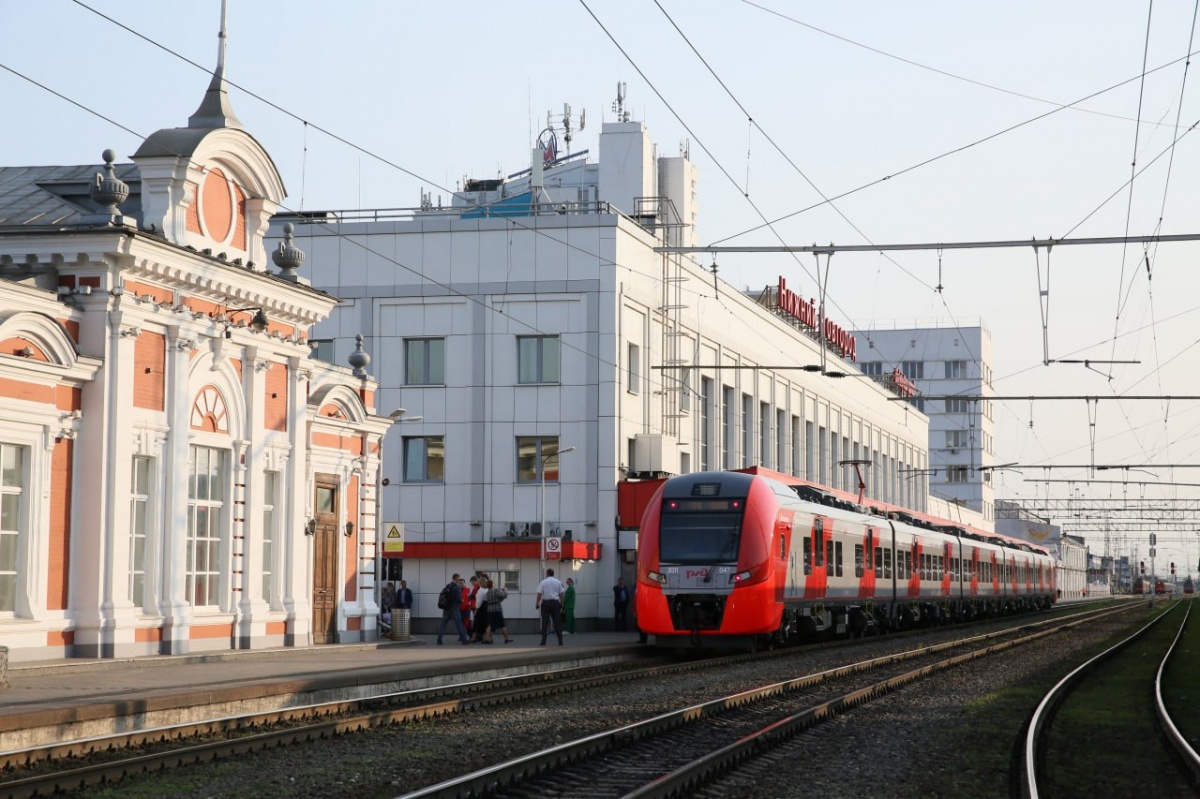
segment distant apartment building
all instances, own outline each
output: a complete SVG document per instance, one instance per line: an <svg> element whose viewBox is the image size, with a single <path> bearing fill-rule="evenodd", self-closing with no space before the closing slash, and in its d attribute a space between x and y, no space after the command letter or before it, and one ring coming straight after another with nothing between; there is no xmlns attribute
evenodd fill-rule
<svg viewBox="0 0 1200 799"><path fill-rule="evenodd" d="M967 507L987 522L995 520L993 479L994 453L994 406L986 397L992 396L992 341L990 332L981 322L967 326L937 326L854 331L860 369L880 382L891 383L903 378L915 384L917 394L908 401L929 418L929 443L928 484L931 497Z"/></svg>

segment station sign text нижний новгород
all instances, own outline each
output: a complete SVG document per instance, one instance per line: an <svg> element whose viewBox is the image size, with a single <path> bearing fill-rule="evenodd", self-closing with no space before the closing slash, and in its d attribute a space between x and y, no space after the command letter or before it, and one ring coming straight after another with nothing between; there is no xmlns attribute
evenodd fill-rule
<svg viewBox="0 0 1200 799"><path fill-rule="evenodd" d="M816 333L821 324L815 299L806 300L787 288L786 279L781 275L778 280L778 303L779 309L799 322L804 327ZM823 336L826 342L843 357L851 361L856 361L856 341L853 335L829 319L823 319Z"/></svg>

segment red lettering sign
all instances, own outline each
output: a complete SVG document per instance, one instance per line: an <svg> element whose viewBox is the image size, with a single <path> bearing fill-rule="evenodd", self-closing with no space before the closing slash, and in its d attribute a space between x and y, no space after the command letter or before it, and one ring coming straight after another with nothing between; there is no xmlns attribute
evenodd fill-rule
<svg viewBox="0 0 1200 799"><path fill-rule="evenodd" d="M703 578L707 576L708 570L704 569L702 570L687 570L685 573L685 579L690 579L698 577Z"/></svg>
<svg viewBox="0 0 1200 799"><path fill-rule="evenodd" d="M910 380L898 369L893 369L889 376L889 382L894 391L900 396L905 397L914 397L917 392L916 385Z"/></svg>
<svg viewBox="0 0 1200 799"><path fill-rule="evenodd" d="M853 335L829 319L824 319L824 330L819 332L820 315L814 298L806 301L787 288L786 279L780 275L778 283L778 305L780 310L798 321L801 325L809 330L821 333L828 344L845 358L852 361L856 361L856 341Z"/></svg>

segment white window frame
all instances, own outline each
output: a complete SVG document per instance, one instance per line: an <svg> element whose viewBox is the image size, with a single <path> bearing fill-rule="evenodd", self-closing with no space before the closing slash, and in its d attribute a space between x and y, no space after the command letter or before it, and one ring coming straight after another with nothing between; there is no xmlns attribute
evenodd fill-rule
<svg viewBox="0 0 1200 799"><path fill-rule="evenodd" d="M263 599L274 608L276 544L278 539L278 522L279 516L276 512L278 505L279 488L282 482L280 471L263 471L263 513L260 572L262 577L261 587Z"/></svg>
<svg viewBox="0 0 1200 799"><path fill-rule="evenodd" d="M559 458L557 454L560 447L558 436L538 436L517 436L516 441L516 482L522 484L534 484L541 483L544 469L547 483L557 483L559 479ZM555 453L547 457L545 453ZM532 457L532 465L528 462Z"/></svg>
<svg viewBox="0 0 1200 799"><path fill-rule="evenodd" d="M224 532L226 528L227 500L229 489L229 464L232 459L229 450L192 444L189 449L185 579L185 598L193 608L221 609L222 585L224 581ZM205 486L201 486L199 469L203 469L207 478ZM219 490L219 497L212 490L215 485ZM214 457L217 461L216 468L211 464Z"/></svg>
<svg viewBox="0 0 1200 799"><path fill-rule="evenodd" d="M403 438L403 481L407 483L424 483L443 484L445 477L445 436L413 436ZM441 465L440 476L430 477L432 471L430 467L433 460L430 455L432 442L437 443L441 453ZM412 449L419 444L420 448L420 469L414 469L416 464L412 459L418 455Z"/></svg>
<svg viewBox="0 0 1200 799"><path fill-rule="evenodd" d="M541 336L517 336L517 383L524 385L559 384L561 375L561 343L558 335L543 335Z"/></svg>
<svg viewBox="0 0 1200 799"><path fill-rule="evenodd" d="M627 388L628 392L635 395L640 393L640 347L635 343L629 342L627 346Z"/></svg>
<svg viewBox="0 0 1200 799"><path fill-rule="evenodd" d="M148 537L152 516L154 461L151 457L138 455L133 458L131 464L131 488L128 597L134 606L144 610L146 599L146 573Z"/></svg>
<svg viewBox="0 0 1200 799"><path fill-rule="evenodd" d="M14 615L22 602L25 589L22 574L22 555L26 518L26 483L29 470L29 448L18 444L5 442L0 444L0 509L0 554L0 592L0 615Z"/></svg>
<svg viewBox="0 0 1200 799"><path fill-rule="evenodd" d="M404 339L404 377L405 385L416 386L428 386L445 385L445 337L415 337ZM414 369L414 360L418 361L420 374L415 376L412 373Z"/></svg>

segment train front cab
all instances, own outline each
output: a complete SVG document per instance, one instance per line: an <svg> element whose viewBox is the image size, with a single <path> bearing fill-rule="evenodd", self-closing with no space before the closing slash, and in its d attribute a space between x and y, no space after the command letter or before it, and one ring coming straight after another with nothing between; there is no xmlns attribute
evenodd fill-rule
<svg viewBox="0 0 1200 799"><path fill-rule="evenodd" d="M637 611L641 631L654 636L659 645L701 647L744 646L779 628L781 607L777 600L784 586L776 561L782 562L783 553L771 547L780 504L765 481L739 472L708 472L675 477L665 482L647 506L639 533Z"/></svg>

